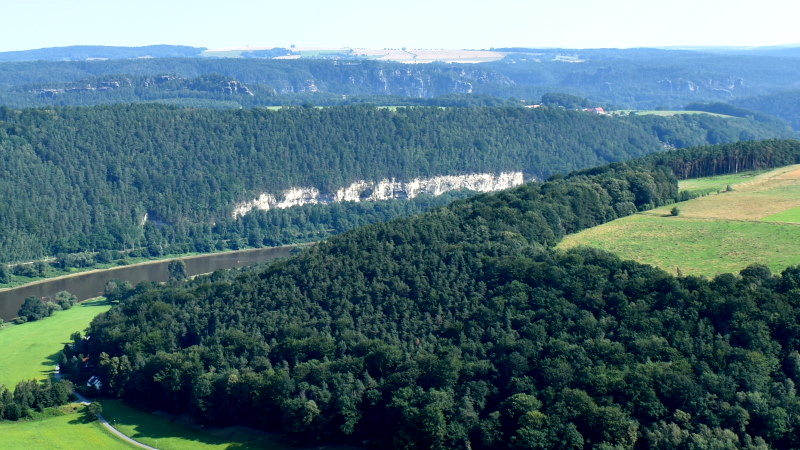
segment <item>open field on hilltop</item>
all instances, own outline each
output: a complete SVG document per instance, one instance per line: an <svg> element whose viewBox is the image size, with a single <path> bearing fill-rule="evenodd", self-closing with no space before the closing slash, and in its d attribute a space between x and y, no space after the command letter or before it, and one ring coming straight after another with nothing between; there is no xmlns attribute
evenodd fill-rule
<svg viewBox="0 0 800 450"><path fill-rule="evenodd" d="M72 450L92 448L99 449L127 449L138 448L124 442L110 433L98 421L86 421L83 412L83 406L76 404L71 404L59 409L64 414L35 420L15 422L0 422L0 448L9 449L50 450Z"/></svg>
<svg viewBox="0 0 800 450"><path fill-rule="evenodd" d="M783 224L756 222L694 219L640 214L624 218L566 237L559 247L568 249L579 245L595 247L613 252L624 258L655 266L676 276L678 268L685 275L701 275L711 277L721 273L736 273L753 262L764 264L777 273L789 266L800 264L800 226L792 224Z"/></svg>
<svg viewBox="0 0 800 450"><path fill-rule="evenodd" d="M298 54L278 58L280 59L315 58L342 55L361 58L409 63L426 63L435 62L458 63L475 63L497 61L505 57L507 53L487 50L451 49L381 49L306 47L294 47L290 49ZM218 57L240 57L242 52L271 49L273 47L247 47L243 48L210 49L203 52L203 56Z"/></svg>
<svg viewBox="0 0 800 450"><path fill-rule="evenodd" d="M622 114L645 115L653 115L666 117L683 114L706 114L719 117L732 117L727 115L702 111L673 110L617 110L612 112L612 114Z"/></svg>
<svg viewBox="0 0 800 450"><path fill-rule="evenodd" d="M744 175L742 181L737 183L732 179L728 179L727 184L733 188L733 192L724 192L705 196L680 204L681 217L696 218L747 220L755 220L759 221L767 217L793 208L800 207L800 165L795 165L760 173L750 177ZM652 211L656 214L668 214L670 207ZM683 190L692 184L683 181L680 186ZM705 178L697 181L695 185L704 183ZM723 181L728 177L722 177Z"/></svg>
<svg viewBox="0 0 800 450"><path fill-rule="evenodd" d="M750 171L734 174L724 175L679 181L679 189L697 195L703 195L725 191L727 187L753 180L758 175L765 173L765 171L759 171L757 172Z"/></svg>
<svg viewBox="0 0 800 450"><path fill-rule="evenodd" d="M33 378L42 379L53 373L56 355L70 339L72 333L85 330L95 316L109 309L111 305L103 299L98 299L80 303L65 311L57 311L51 316L41 320L18 325L8 325L0 330L0 346L3 350L0 354L0 384L4 384L11 389L20 381Z"/></svg>
<svg viewBox="0 0 800 450"><path fill-rule="evenodd" d="M749 264L756 263L764 264L777 273L789 266L800 265L800 194L800 166L792 166L762 173L730 176L696 180L680 184L682 188L702 190L730 184L734 191L713 194L624 218L566 237L559 247L569 248L581 245L596 247L616 253L621 257L656 266L676 275L679 268L682 274L711 276L728 272L737 273ZM668 213L674 205L680 209L680 216L674 217Z"/></svg>

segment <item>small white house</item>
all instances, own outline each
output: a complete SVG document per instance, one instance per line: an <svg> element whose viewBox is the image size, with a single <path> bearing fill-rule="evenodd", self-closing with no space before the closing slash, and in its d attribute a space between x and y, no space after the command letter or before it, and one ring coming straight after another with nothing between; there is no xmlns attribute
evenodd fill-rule
<svg viewBox="0 0 800 450"><path fill-rule="evenodd" d="M90 387L94 387L98 392L102 387L102 383L98 377L94 375L87 381L87 386Z"/></svg>

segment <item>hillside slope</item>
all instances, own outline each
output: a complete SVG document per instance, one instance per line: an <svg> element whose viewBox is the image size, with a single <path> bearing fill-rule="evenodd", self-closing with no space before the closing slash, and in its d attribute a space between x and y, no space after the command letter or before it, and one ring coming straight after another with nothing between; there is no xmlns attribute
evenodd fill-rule
<svg viewBox="0 0 800 450"><path fill-rule="evenodd" d="M60 253L100 250L162 249L208 251L220 242L222 246L269 245L287 242L272 230L299 227L298 235L319 238L320 234L307 228L339 229L349 215L325 220L305 209L313 219L275 213L232 218L241 204L266 194L278 197L288 190L314 190L329 196L356 183L378 183L385 179L406 183L418 178L481 173L523 172L529 179L635 157L663 150L666 145L696 145L780 136L786 131L743 119L704 115L673 117L608 117L559 109L491 108L378 108L367 106L227 111L178 108L155 105L118 105L87 108L55 108L16 110L0 107L0 196L5 199L0 216L0 261L19 261Z"/></svg>
<svg viewBox="0 0 800 450"><path fill-rule="evenodd" d="M612 252L624 258L655 266L669 272L712 277L725 272L737 272L754 263L762 264L775 272L800 264L800 244L796 238L800 230L800 216L796 212L800 205L800 172L797 164L761 173L744 172L736 178L724 177L708 195L618 220L566 237L558 247L566 249L578 246L589 246ZM723 177L713 177L708 179L688 180L686 185L712 186L714 180ZM669 210L676 206L680 211L678 216L672 216Z"/></svg>
<svg viewBox="0 0 800 450"><path fill-rule="evenodd" d="M331 239L283 263L234 277L219 273L181 287L141 290L92 323L89 340L78 340L66 363L79 379L96 373L103 377L106 394L174 412L188 412L206 424L244 423L287 433L305 442L355 442L375 448L635 448L673 448L680 445L797 447L800 400L796 392L800 313L794 300L798 282L797 267L775 278L760 265L709 280L692 277L680 278L594 250L550 251L562 234L577 231L654 204L662 204L677 195L676 182L666 171L641 171L622 163L608 167L460 201L430 213L362 228ZM97 369L79 374L78 354L89 354Z"/></svg>

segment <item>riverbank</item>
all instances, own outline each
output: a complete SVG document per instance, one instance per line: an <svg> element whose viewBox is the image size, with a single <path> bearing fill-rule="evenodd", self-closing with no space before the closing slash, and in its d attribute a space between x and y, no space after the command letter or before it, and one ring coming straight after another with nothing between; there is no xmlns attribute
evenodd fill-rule
<svg viewBox="0 0 800 450"><path fill-rule="evenodd" d="M19 325L8 325L0 331L0 347L3 351L0 355L0 383L12 389L19 381L31 379L45 379L53 373L53 367L59 363L59 353L63 348L64 344L71 341L70 337L75 332L83 332L88 326L93 318L111 308L111 304L104 299L91 299L63 311L56 311L52 316Z"/></svg>
<svg viewBox="0 0 800 450"><path fill-rule="evenodd" d="M54 280L78 276L94 272L114 270L119 268L134 267L143 265L152 264L197 258L203 258L217 255L247 253L245 252L265 250L265 248L248 248L250 249L224 251L209 253L189 253L148 259L142 258L136 258L131 262L126 262L123 264L106 263L83 269L71 268L72 272L46 277L33 281L15 284L4 287L0 287L0 292L33 285L40 283L46 283ZM288 248L301 248L311 244L298 244L275 247L268 247L269 249Z"/></svg>
<svg viewBox="0 0 800 450"><path fill-rule="evenodd" d="M60 291L67 291L76 296L79 301L102 296L106 281L115 279L129 282L134 285L143 282L166 282L169 278L168 266L170 262L178 260L185 262L187 276L194 276L222 269L238 268L286 257L300 247L294 245L287 246L240 250L178 257L148 261L102 269L95 269L37 281L13 288L0 290L0 319L11 320L16 317L19 308L27 297L34 296L41 298L50 297Z"/></svg>

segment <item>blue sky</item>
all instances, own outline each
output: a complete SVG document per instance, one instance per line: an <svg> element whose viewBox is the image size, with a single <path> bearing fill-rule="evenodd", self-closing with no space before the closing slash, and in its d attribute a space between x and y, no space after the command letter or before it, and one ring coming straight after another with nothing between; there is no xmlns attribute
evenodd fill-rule
<svg viewBox="0 0 800 450"><path fill-rule="evenodd" d="M796 22L796 0L524 0L461 1L413 0L301 0L289 1L223 0L140 0L121 2L102 0L8 0L0 13L0 51L7 51L73 45L110 45L133 46L159 44L174 44L213 48L235 47L312 46L364 48L473 49L513 46L579 48L665 46L750 46L800 43Z"/></svg>

